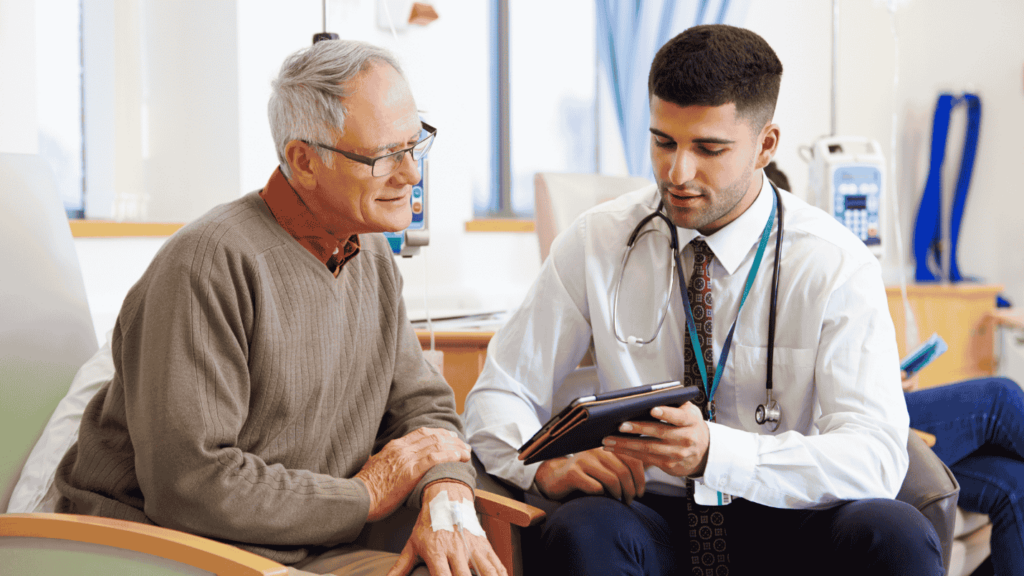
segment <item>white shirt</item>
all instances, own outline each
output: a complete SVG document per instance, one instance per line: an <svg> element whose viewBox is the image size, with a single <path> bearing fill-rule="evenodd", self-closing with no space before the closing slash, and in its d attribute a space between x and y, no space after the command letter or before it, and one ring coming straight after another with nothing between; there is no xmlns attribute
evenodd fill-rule
<svg viewBox="0 0 1024 576"><path fill-rule="evenodd" d="M896 496L906 475L909 418L901 387L897 346L878 261L858 238L822 211L783 191L784 222L772 388L782 412L780 428L772 434L754 421L755 408L765 400L767 326L776 230L774 226L760 267L737 324L727 364L715 395L717 422L709 423L710 444L703 482L712 489L761 504L781 508L821 508L856 499ZM611 301L627 239L639 221L657 208L660 197L654 185L592 208L560 234L524 302L490 342L483 371L466 400L464 420L469 441L488 471L528 490L539 465L523 466L516 451L556 412L578 396L683 378L687 332L679 282L674 283L665 323L654 342L639 348L618 342L611 329ZM711 270L715 362L738 310L743 288L772 205L772 187L765 178L756 201L736 220L704 239L715 255ZM620 337L651 338L664 305L671 260L667 226L658 218L647 227L661 230L644 236L633 251L624 277L617 315ZM560 383L579 363L592 341L599 370L600 390L569 389ZM651 466L647 470L648 490L654 493L682 495L683 481ZM693 252L688 243L700 233L677 227L685 278L692 272Z"/></svg>

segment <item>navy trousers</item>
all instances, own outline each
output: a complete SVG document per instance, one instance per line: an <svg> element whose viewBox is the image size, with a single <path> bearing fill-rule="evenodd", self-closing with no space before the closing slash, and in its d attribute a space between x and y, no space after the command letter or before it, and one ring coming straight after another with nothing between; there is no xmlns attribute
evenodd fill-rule
<svg viewBox="0 0 1024 576"><path fill-rule="evenodd" d="M962 509L988 514L993 524L991 543L992 568L997 575L1024 575L1024 391L1013 381L1002 378L988 378L964 382L912 392L905 395L912 427L934 434L938 438L934 451L953 472L961 487L958 504Z"/></svg>
<svg viewBox="0 0 1024 576"><path fill-rule="evenodd" d="M825 510L786 510L767 507L739 499L722 509L727 516L731 562L729 572L706 573L704 569L691 567L690 544L685 499L648 494L628 506L609 497L588 496L566 502L551 514L541 529L537 573L556 575L659 576L663 575L736 576L763 574L810 575L943 575L941 545L932 525L912 505L886 499L855 501Z"/></svg>

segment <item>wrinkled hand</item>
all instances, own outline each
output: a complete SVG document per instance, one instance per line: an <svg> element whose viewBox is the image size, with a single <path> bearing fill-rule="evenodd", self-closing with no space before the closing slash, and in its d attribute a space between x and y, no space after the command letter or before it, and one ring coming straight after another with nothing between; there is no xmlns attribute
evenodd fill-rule
<svg viewBox="0 0 1024 576"><path fill-rule="evenodd" d="M665 406L652 408L651 415L664 422L626 422L619 427L620 432L645 436L649 438L634 436L610 436L604 439L604 450L618 455L636 458L648 466L656 466L672 476L702 476L706 467L709 444L709 429L698 408L689 402L678 408Z"/></svg>
<svg viewBox="0 0 1024 576"><path fill-rule="evenodd" d="M627 504L631 503L634 498L643 496L645 485L644 466L640 461L628 455L615 454L598 448L567 457L548 460L544 461L537 470L535 481L542 494L551 500L560 500L575 490L594 495L607 494Z"/></svg>
<svg viewBox="0 0 1024 576"><path fill-rule="evenodd" d="M485 537L473 535L467 530L463 530L466 546L458 533L445 530L434 532L431 523L429 502L442 490L447 490L450 501L473 500L473 492L469 487L457 482L434 482L424 490L421 510L411 535L393 568L388 572L387 576L402 576L408 574L415 566L418 560L422 560L427 566L432 576L470 576L471 563L467 555L466 544L480 576L507 576L507 572Z"/></svg>
<svg viewBox="0 0 1024 576"><path fill-rule="evenodd" d="M451 431L435 428L420 428L403 437L391 441L378 453L370 457L355 477L364 481L370 496L370 506L368 522L374 522L389 515L402 504L426 472L435 465L445 462L470 462L470 448Z"/></svg>

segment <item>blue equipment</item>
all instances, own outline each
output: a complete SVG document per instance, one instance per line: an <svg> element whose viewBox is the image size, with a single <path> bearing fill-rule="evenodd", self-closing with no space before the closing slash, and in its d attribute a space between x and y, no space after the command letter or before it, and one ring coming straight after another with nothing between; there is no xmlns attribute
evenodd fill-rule
<svg viewBox="0 0 1024 576"><path fill-rule="evenodd" d="M427 158L425 157L418 161L421 179L417 184L413 186L410 201L412 212L412 220L408 228L400 232L384 232L394 254L406 257L410 257L419 253L421 247L429 244L428 218L426 217L427 207L427 189L428 167Z"/></svg>
<svg viewBox="0 0 1024 576"><path fill-rule="evenodd" d="M964 94L961 98L948 94L941 94L937 101L933 125L930 168L915 225L913 245L916 262L916 281L921 282L943 280L937 272L943 270L942 215L942 166L944 162L950 116L954 108L962 104L967 105L967 126L958 180L953 201L951 217L948 281L959 282L962 278L957 261L957 247L964 208L975 159L980 126L981 106L979 97L974 94Z"/></svg>

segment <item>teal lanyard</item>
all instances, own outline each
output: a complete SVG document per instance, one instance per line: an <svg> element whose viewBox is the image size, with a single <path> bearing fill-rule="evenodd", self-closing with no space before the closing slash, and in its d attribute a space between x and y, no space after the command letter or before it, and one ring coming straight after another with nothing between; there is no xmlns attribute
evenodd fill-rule
<svg viewBox="0 0 1024 576"><path fill-rule="evenodd" d="M690 340L693 347L695 357L701 376L703 389L707 397L708 420L715 421L715 411L713 399L726 364L733 336L741 309L746 300L762 260L775 217L778 201L774 193L772 197L773 203L771 213L763 230L758 248L751 268L748 274L737 315L724 342L712 383L709 389L706 367L703 354L697 333L692 311L683 277L682 266L676 254L678 272Z"/></svg>

